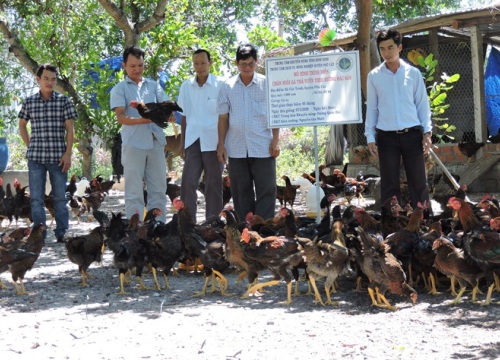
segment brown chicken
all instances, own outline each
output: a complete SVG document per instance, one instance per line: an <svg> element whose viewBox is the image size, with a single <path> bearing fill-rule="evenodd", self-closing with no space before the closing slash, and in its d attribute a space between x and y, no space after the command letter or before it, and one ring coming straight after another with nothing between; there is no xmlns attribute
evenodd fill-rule
<svg viewBox="0 0 500 360"><path fill-rule="evenodd" d="M51 223L50 221L49 227L51 227L52 226L55 219L55 203L51 192L49 195L44 194L44 205L47 210L48 211L51 218Z"/></svg>
<svg viewBox="0 0 500 360"><path fill-rule="evenodd" d="M493 230L498 231L496 232L500 231L500 215L499 217L493 218L490 221L490 228Z"/></svg>
<svg viewBox="0 0 500 360"><path fill-rule="evenodd" d="M78 270L82 277L81 286L88 286L86 279L90 276L87 272L90 265L94 262L100 263L102 260L102 254L105 248L105 230L101 225L92 230L89 234L77 236L68 237L65 242L65 246L67 251L67 255L70 261L78 265Z"/></svg>
<svg viewBox="0 0 500 360"><path fill-rule="evenodd" d="M349 251L346 246L344 236L342 231L343 223L340 221L335 221L332 227L332 244L322 242L317 239L303 244L304 251L303 252L307 268L307 272L313 288L315 292L315 302L319 302L323 305L328 304L335 304L331 299L330 293L338 276L348 272L350 258ZM327 299L324 303L314 281L322 277L326 277L324 286Z"/></svg>
<svg viewBox="0 0 500 360"><path fill-rule="evenodd" d="M102 176L100 175L99 175L95 177L96 182L95 183L95 184L101 192L103 192L107 194L109 194L109 192L112 188L116 182L113 180L104 180Z"/></svg>
<svg viewBox="0 0 500 360"><path fill-rule="evenodd" d="M220 287L221 295L225 295L225 291L228 286L228 280L221 274L230 266L224 257L223 248L224 242L220 239L207 243L195 230L195 225L188 210L183 201L174 198L174 208L178 211L179 219L179 235L186 251L186 258L181 260L183 262L190 260L194 260L196 269L198 259L203 265L203 270L205 274L205 282L201 291L195 294L195 296L205 296L208 282L211 278L213 283L218 280Z"/></svg>
<svg viewBox="0 0 500 360"><path fill-rule="evenodd" d="M31 231L31 227L20 227L18 228L13 230L9 233L5 235L8 237L8 242L21 240L26 237L30 235Z"/></svg>
<svg viewBox="0 0 500 360"><path fill-rule="evenodd" d="M224 176L222 180L223 184L223 190L222 194L223 200L223 206L225 206L231 200L232 196L230 185L230 177L228 176Z"/></svg>
<svg viewBox="0 0 500 360"><path fill-rule="evenodd" d="M92 184L90 188L82 197L82 203L86 208L88 212L98 210L101 206L105 198L105 193L101 190L99 185L97 179L94 178L91 183Z"/></svg>
<svg viewBox="0 0 500 360"><path fill-rule="evenodd" d="M263 219L260 215L249 212L245 218L246 225L250 230L258 232L262 236L272 236L277 234L278 230L284 228L284 218L279 216L274 217L269 219Z"/></svg>
<svg viewBox="0 0 500 360"><path fill-rule="evenodd" d="M136 108L141 116L150 120L157 125L164 129L168 126L169 119L173 111L177 111L181 112L183 111L175 101L168 100L160 103L150 103L144 104L143 102L131 101L129 105L133 108Z"/></svg>
<svg viewBox="0 0 500 360"><path fill-rule="evenodd" d="M437 269L439 271L449 277L454 277L458 282L461 288L455 299L453 300L453 304L457 304L465 291L468 283L473 287L472 300L475 303L478 290L478 282L484 275L484 274L477 264L466 260L464 251L455 247L452 242L445 238L442 237L434 241L432 249L436 252L436 255L434 265Z"/></svg>
<svg viewBox="0 0 500 360"><path fill-rule="evenodd" d="M284 175L281 177L285 182L285 186L283 194L283 203L280 202L281 205L285 205L290 204L290 206L293 210L293 205L295 201L297 190L300 187L297 185L292 185L290 180L288 176Z"/></svg>
<svg viewBox="0 0 500 360"><path fill-rule="evenodd" d="M287 270L296 266L301 262L303 254L302 248L297 240L284 237L274 236L263 238L256 232L244 229L242 233L242 239L245 244L243 250L246 257L261 264L269 269L274 274L274 280L268 282L256 284L247 291L251 294L261 290L265 287L278 284L282 277L287 284L287 299L283 304L290 304L292 301L292 288L291 277Z"/></svg>
<svg viewBox="0 0 500 360"><path fill-rule="evenodd" d="M417 293L406 281L406 276L398 260L390 253L387 245L380 242L365 232L362 227L356 227L358 237L362 245L362 251L361 255L358 259L360 267L370 281L368 290L373 306L383 307L392 310L398 309L390 304L384 295L387 290L395 294L409 296L414 305L417 300ZM377 299L375 299L375 291L377 294Z"/></svg>
<svg viewBox="0 0 500 360"><path fill-rule="evenodd" d="M500 289L500 282L497 274L500 273L500 232L480 228L482 229L475 229L470 232L463 235L463 245L466 255L476 262L485 275L488 288L488 293L484 305L490 305L492 294L494 288Z"/></svg>
<svg viewBox="0 0 500 360"><path fill-rule="evenodd" d="M31 269L38 258L44 244L43 231L47 228L42 224L35 224L28 238L15 242L15 248L21 250L35 254L32 256L28 256L8 264L17 294L20 295L26 294L25 288L23 282L26 272ZM19 288L17 283L19 279Z"/></svg>
<svg viewBox="0 0 500 360"><path fill-rule="evenodd" d="M390 234L400 230L404 228L408 225L408 217L401 214L403 210L400 205L396 196L392 196L394 197L387 199L381 207L381 217L382 233L385 238Z"/></svg>
<svg viewBox="0 0 500 360"><path fill-rule="evenodd" d="M440 221L430 224L427 232L423 233L417 241L411 261L412 271L416 274L421 274L425 286L429 293L433 295L437 294L436 284L437 278L436 270L433 265L434 265L435 254L432 248L434 241L443 236L443 233Z"/></svg>
<svg viewBox="0 0 500 360"><path fill-rule="evenodd" d="M419 206L411 213L408 224L405 228L398 231L387 236L383 242L385 244L389 246L389 252L395 256L400 261L403 268L407 273L410 285L413 285L413 274L410 266L412 257L417 243L420 237L420 227L423 217L424 204L419 203Z"/></svg>
<svg viewBox="0 0 500 360"><path fill-rule="evenodd" d="M226 224L224 228L226 233L226 242L225 257L230 264L234 266L242 272L238 278L239 282L243 276L247 276L249 286L248 289L257 283L258 277L258 273L266 268L264 265L245 256L244 250L244 244L241 240L241 232L239 231L235 216L231 208L227 208L222 211L220 215L226 219ZM250 294L248 290L243 296L243 298L247 298Z"/></svg>

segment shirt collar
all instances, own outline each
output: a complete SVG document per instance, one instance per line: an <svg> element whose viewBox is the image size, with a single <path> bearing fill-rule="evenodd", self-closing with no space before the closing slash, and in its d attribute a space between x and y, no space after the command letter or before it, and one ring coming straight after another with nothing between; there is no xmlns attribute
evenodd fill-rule
<svg viewBox="0 0 500 360"><path fill-rule="evenodd" d="M252 83L257 83L257 81L256 76L257 78L257 74L258 73L254 72L251 82L250 81L249 85ZM248 86L243 83L241 79L240 74L238 74L237 77L237 81L241 83L244 86Z"/></svg>
<svg viewBox="0 0 500 360"><path fill-rule="evenodd" d="M137 83L129 78L128 75L126 75L125 80L126 82L136 84L137 86ZM145 83L147 79L143 77L142 78L141 83Z"/></svg>
<svg viewBox="0 0 500 360"><path fill-rule="evenodd" d="M41 91L39 91L38 93L38 97L40 100L47 101L45 100L44 100L42 96ZM52 92L49 100L51 100L55 99L55 93L53 90Z"/></svg>
<svg viewBox="0 0 500 360"><path fill-rule="evenodd" d="M204 85L206 84L210 84L208 85L213 86L214 82L214 77L210 72L207 79L207 80ZM198 76L194 75L190 80L190 83L193 87L195 84L197 85L196 77Z"/></svg>

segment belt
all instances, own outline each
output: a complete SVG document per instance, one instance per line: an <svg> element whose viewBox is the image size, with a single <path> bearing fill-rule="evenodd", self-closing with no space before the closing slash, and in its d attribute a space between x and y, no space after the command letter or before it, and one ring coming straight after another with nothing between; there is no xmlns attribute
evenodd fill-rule
<svg viewBox="0 0 500 360"><path fill-rule="evenodd" d="M423 127L421 126L414 126L412 127L406 128L399 130L387 131L379 129L376 129L377 132L389 133L396 134L404 134L409 132L418 131L422 131Z"/></svg>

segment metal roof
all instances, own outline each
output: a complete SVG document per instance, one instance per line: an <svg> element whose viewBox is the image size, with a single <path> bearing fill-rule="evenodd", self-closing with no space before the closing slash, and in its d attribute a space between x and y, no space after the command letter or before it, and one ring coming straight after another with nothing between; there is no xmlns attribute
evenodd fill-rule
<svg viewBox="0 0 500 360"><path fill-rule="evenodd" d="M500 2L483 7L472 8L454 11L447 11L434 15L416 18L391 27L398 30L404 35L410 35L425 32L433 29L437 29L438 33L454 37L470 38L470 28L476 26L480 29L483 37L483 42L488 44L500 46ZM316 40L305 42L284 48L274 49L267 53L264 57L272 57L285 51L289 51L293 48L294 55L304 54L316 50L330 50L338 47L351 49L355 47L355 42L357 38L357 33L349 33L347 34L338 34L334 42L335 46L323 47Z"/></svg>

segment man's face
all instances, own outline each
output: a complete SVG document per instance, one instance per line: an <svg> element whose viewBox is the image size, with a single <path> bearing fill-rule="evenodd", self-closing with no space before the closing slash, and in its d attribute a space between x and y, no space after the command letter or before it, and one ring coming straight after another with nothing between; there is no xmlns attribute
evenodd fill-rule
<svg viewBox="0 0 500 360"><path fill-rule="evenodd" d="M388 63L394 62L399 60L399 54L402 49L402 45L399 45L399 46L395 43L393 39L387 39L389 40L380 41L379 46L380 53L385 62Z"/></svg>
<svg viewBox="0 0 500 360"><path fill-rule="evenodd" d="M256 61L251 57L250 58L243 60L241 60L237 61L237 66L239 71L242 75L253 76L255 69L256 65Z"/></svg>
<svg viewBox="0 0 500 360"><path fill-rule="evenodd" d="M133 81L138 82L142 80L142 75L144 71L144 61L143 57L139 58L136 57L132 55L129 55L126 62L122 62L122 65L130 79Z"/></svg>
<svg viewBox="0 0 500 360"><path fill-rule="evenodd" d="M202 52L197 54L193 55L193 66L196 73L198 77L203 78L208 76L212 62L208 60L208 55L204 52Z"/></svg>
<svg viewBox="0 0 500 360"><path fill-rule="evenodd" d="M46 93L54 91L54 87L57 81L57 78L56 73L48 70L44 69L42 74L39 78L37 75L36 79L41 91Z"/></svg>

